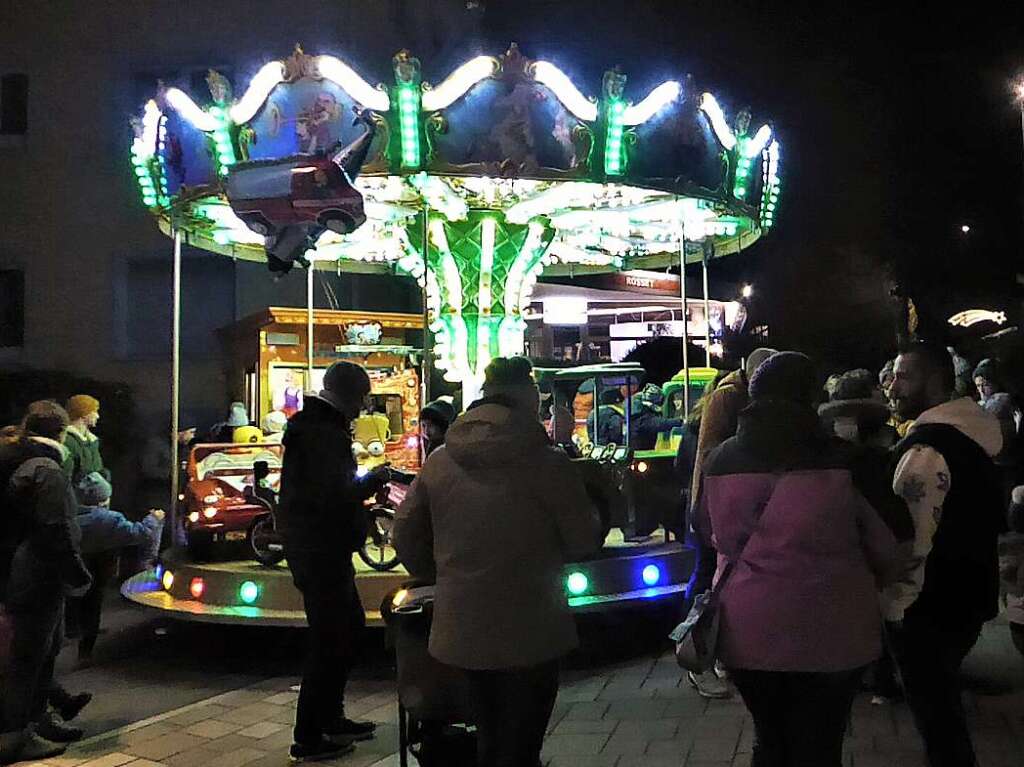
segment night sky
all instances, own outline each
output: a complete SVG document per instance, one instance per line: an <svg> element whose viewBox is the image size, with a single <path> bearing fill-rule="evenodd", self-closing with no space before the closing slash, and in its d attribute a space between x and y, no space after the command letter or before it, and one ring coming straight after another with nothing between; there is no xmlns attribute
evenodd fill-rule
<svg viewBox="0 0 1024 767"><path fill-rule="evenodd" d="M938 4L894 3L872 9L867 3L848 3L824 12L788 2L520 2L483 3L482 30L491 51L516 39L530 58L548 58L585 83L599 83L602 71L619 63L629 76L630 96L637 99L662 80L692 73L696 86L713 90L729 113L750 105L755 120L772 119L783 144L783 201L774 234L740 256L718 261L712 277L752 281L758 289L757 314L770 322L777 342L812 353L832 364L875 364L896 345L889 288L895 280L916 300L926 335L943 334L947 316L969 306L1006 309L1014 322L1020 316L1015 275L1021 268L1021 123L1009 81L1024 70L1024 11L1009 12L1016 3L973 3L954 15L935 14ZM464 46L455 46L451 56L464 59ZM972 228L966 237L959 230L964 222Z"/></svg>

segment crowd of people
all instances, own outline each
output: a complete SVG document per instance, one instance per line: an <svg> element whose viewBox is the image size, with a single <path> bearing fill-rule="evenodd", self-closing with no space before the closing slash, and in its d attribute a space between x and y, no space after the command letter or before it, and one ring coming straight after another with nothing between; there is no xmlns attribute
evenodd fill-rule
<svg viewBox="0 0 1024 767"><path fill-rule="evenodd" d="M877 701L905 696L933 767L974 765L975 758L958 687L959 666L999 607L998 535L1012 525L1024 532L1024 489L1018 478L1021 411L1000 380L996 363L984 360L965 384L947 348L916 342L877 375L861 369L831 377L823 389L813 362L803 354L764 348L751 353L741 368L714 379L683 422L660 417L655 391L643 391L629 420L646 446L675 428L683 431L676 460L681 508L664 510L699 552L690 594L716 591L721 621L716 663L705 673L687 672L689 682L705 698L729 697L737 691L755 721L754 765L839 765L852 701L868 676ZM486 370L482 396L459 415L446 399L428 403L420 414L426 461L395 516L393 544L413 579L436 584L429 653L465 674L476 714L479 765L536 766L558 688L559 659L577 645L576 629L562 592L561 568L600 549L604 530L579 472L572 465L571 435L550 433L576 420L572 403L555 391L550 429L541 422L541 394L526 358L495 358ZM82 732L67 724L88 702L88 694L71 695L53 680L53 661L66 633L78 637L80 662L89 663L98 632L103 591L119 549L142 544L144 561L155 556L164 514L158 508L136 523L109 509L111 485L95 433L100 403L84 394L62 406L49 400L31 404L19 427L5 430L0 455L5 504L0 549L0 586L13 640L3 685L1 761L50 758ZM285 447L277 519L292 577L304 600L310 642L297 707L291 758L298 761L342 756L374 735L375 725L346 717L344 691L365 619L350 560L338 553L355 551L367 538L362 504L387 481L386 469L356 472L351 426L366 407L371 380L360 366L339 361L326 370L322 392L305 394L301 411L255 428L239 405L212 432L217 441L281 440ZM612 394L593 405L603 411L587 429L625 428L621 401ZM186 445L196 434L186 427L177 436Z"/></svg>
<svg viewBox="0 0 1024 767"><path fill-rule="evenodd" d="M41 760L61 754L69 743L82 737L82 729L67 725L92 699L88 692L72 695L54 680L54 663L66 636L78 639L79 665L88 666L99 633L104 590L113 574L119 552L129 546L141 547L143 563L154 560L165 511L153 508L142 521L134 522L108 507L112 490L97 436L92 431L99 419L100 402L87 394L70 397L66 408L48 399L30 404L19 426L4 428L0 441L0 599L3 605L3 629L9 636L9 651L0 692L0 763Z"/></svg>

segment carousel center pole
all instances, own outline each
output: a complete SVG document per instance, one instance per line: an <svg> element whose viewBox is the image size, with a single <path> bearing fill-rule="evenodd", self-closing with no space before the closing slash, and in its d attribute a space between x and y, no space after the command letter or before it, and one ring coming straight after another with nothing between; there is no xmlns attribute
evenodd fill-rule
<svg viewBox="0 0 1024 767"><path fill-rule="evenodd" d="M315 262L310 261L310 265L307 269L307 314L307 389L312 389L313 385L314 353L314 280Z"/></svg>
<svg viewBox="0 0 1024 767"><path fill-rule="evenodd" d="M430 395L430 384L432 361L432 354L429 327L429 312L427 286L427 276L429 249L429 206L425 206L423 210L422 233L423 284L422 291L423 317L421 371L421 409L428 404Z"/></svg>
<svg viewBox="0 0 1024 767"><path fill-rule="evenodd" d="M180 346L181 340L180 331L181 309L181 257L182 235L181 230L175 226L173 230L172 309L172 351L170 441L171 473L170 481L171 493L169 511L171 533L170 537L171 543L175 545L178 534L178 514L180 463L178 433L180 398Z"/></svg>

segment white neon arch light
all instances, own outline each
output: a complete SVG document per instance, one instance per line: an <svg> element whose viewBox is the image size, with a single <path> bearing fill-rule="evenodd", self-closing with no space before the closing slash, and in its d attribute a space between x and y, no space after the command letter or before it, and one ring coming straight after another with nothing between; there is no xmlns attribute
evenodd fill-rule
<svg viewBox="0 0 1024 767"><path fill-rule="evenodd" d="M580 120L592 122L596 120L598 115L598 108L596 103L588 99L579 91L566 74L549 62L543 61L537 61L533 66L534 79L550 89L564 106Z"/></svg>
<svg viewBox="0 0 1024 767"><path fill-rule="evenodd" d="M386 92L373 87L362 78L349 66L334 56L322 55L317 58L318 70L323 77L337 84L362 105L379 112L387 112L390 106L390 99Z"/></svg>
<svg viewBox="0 0 1024 767"><path fill-rule="evenodd" d="M678 99L682 91L681 85L675 81L667 81L656 88L638 104L627 107L623 115L623 124L629 126L634 126L644 123L668 105Z"/></svg>
<svg viewBox="0 0 1024 767"><path fill-rule="evenodd" d="M446 108L462 96L477 83L493 75L498 71L500 64L495 58L488 56L479 56L467 62L459 67L453 72L438 86L423 92L421 103L423 111L435 111Z"/></svg>
<svg viewBox="0 0 1024 767"><path fill-rule="evenodd" d="M206 132L212 132L219 127L218 121L211 115L201 109L187 94L176 88L170 88L165 93L165 98L168 104L186 120L199 130Z"/></svg>
<svg viewBox="0 0 1024 767"><path fill-rule="evenodd" d="M720 144L727 150L732 150L736 144L736 138L726 122L721 108L713 95L709 93L704 93L701 98L700 109L705 113Z"/></svg>
<svg viewBox="0 0 1024 767"><path fill-rule="evenodd" d="M244 123L252 119L267 99L275 87L285 80L285 68L282 62L276 61L264 65L252 79L248 88L243 97L230 108L229 115L236 124Z"/></svg>

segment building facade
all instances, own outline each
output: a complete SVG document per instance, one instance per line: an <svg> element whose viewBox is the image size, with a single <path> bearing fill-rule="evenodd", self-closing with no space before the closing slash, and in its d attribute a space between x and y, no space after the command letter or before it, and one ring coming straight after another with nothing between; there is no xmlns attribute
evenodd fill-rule
<svg viewBox="0 0 1024 767"><path fill-rule="evenodd" d="M388 80L393 53L404 47L443 68L461 60L474 44L481 14L462 0L363 0L323 2L224 0L220 2L127 0L86 3L63 0L33 3L0 1L0 263L0 372L22 369L61 371L129 385L141 411L155 414L167 409L170 395L171 241L159 233L139 198L128 152L132 136L128 120L162 83L195 90L215 68L241 90L266 60L286 57L298 43L310 52L334 52L370 77ZM305 305L305 275L298 271L275 283L263 267L186 248L183 256L182 407L212 417L226 406L225 368L216 330L269 305ZM413 284L387 278L323 273L317 280L317 306L419 311L419 293Z"/></svg>

